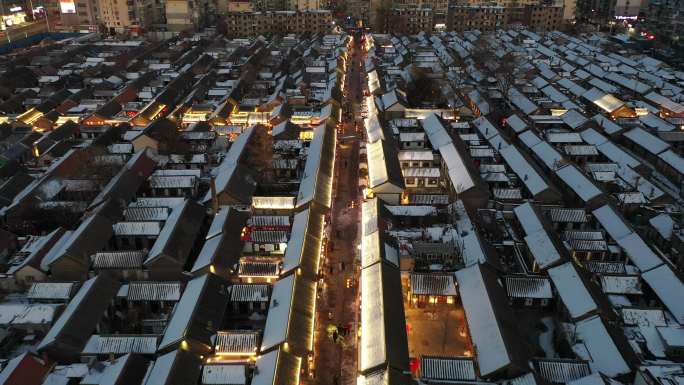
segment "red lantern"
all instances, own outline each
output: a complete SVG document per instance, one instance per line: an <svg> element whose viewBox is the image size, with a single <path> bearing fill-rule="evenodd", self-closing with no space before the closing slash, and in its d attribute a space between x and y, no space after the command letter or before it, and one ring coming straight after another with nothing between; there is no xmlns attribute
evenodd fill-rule
<svg viewBox="0 0 684 385"><path fill-rule="evenodd" d="M418 358L411 358L409 367L411 372L414 376L416 375L420 367L420 362Z"/></svg>

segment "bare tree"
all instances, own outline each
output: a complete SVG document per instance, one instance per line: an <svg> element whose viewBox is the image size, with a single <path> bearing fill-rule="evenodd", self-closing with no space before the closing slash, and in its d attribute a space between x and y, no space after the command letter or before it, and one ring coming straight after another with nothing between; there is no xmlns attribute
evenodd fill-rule
<svg viewBox="0 0 684 385"><path fill-rule="evenodd" d="M429 77L424 70L418 67L413 67L411 70L411 79L406 86L408 103L414 106L419 106L424 103L439 105L444 104L443 96L438 82L434 79Z"/></svg>
<svg viewBox="0 0 684 385"><path fill-rule="evenodd" d="M485 67L485 63L486 63L492 59L493 53L492 53L489 45L485 39L481 38L475 42L473 50L471 52L471 56L475 62L475 66L481 69Z"/></svg>
<svg viewBox="0 0 684 385"><path fill-rule="evenodd" d="M254 171L257 182L260 184L268 183L272 180L273 138L269 133L266 127L261 125L257 125L250 141L245 149L246 153L244 158L247 167Z"/></svg>
<svg viewBox="0 0 684 385"><path fill-rule="evenodd" d="M506 97L508 93L515 81L515 76L517 57L512 53L507 53L500 59L499 64L493 75L496 80L497 89L501 92L502 96Z"/></svg>

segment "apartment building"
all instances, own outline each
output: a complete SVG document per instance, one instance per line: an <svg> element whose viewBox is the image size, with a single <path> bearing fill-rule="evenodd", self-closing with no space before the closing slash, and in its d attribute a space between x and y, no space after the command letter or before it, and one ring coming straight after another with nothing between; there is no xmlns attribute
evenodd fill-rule
<svg viewBox="0 0 684 385"><path fill-rule="evenodd" d="M230 12L252 12L256 10L254 2L248 1L232 1L220 0L218 3L219 12L225 11Z"/></svg>
<svg viewBox="0 0 684 385"><path fill-rule="evenodd" d="M231 12L255 12L278 11L300 11L317 10L323 8L321 0L216 0L219 13Z"/></svg>
<svg viewBox="0 0 684 385"><path fill-rule="evenodd" d="M541 32L551 31L560 29L564 22L564 10L563 6L545 5L529 5L524 7L523 12L523 23L531 30Z"/></svg>
<svg viewBox="0 0 684 385"><path fill-rule="evenodd" d="M642 4L648 4L647 7L659 8L661 4L665 4L666 12L661 15L667 20L671 16L675 16L673 20L677 20L676 14L670 13L678 8L681 12L682 7L681 2L667 0L655 2L647 2L645 3L641 0L577 0L577 18L584 21L597 24L605 24L611 21L630 19L636 19L639 15ZM659 20L652 20L657 23Z"/></svg>
<svg viewBox="0 0 684 385"><path fill-rule="evenodd" d="M98 13L98 2L94 0L76 0L72 2L64 2L60 3L61 10L59 11L61 25L65 27L76 29L81 29L96 28Z"/></svg>
<svg viewBox="0 0 684 385"><path fill-rule="evenodd" d="M401 10L410 10L412 11L405 14L416 19L424 19L427 17L426 13L419 11L424 10L430 10L435 23L445 23L448 9L448 0L398 0L393 3L394 8Z"/></svg>
<svg viewBox="0 0 684 385"><path fill-rule="evenodd" d="M145 29L149 28L152 24L160 22L157 0L98 0L97 13L99 17L99 22L104 24L109 31L118 33L139 28Z"/></svg>
<svg viewBox="0 0 684 385"><path fill-rule="evenodd" d="M509 15L506 7L493 5L485 5L481 6L471 5L456 5L449 8L447 23L447 30L461 31L477 29L483 31L490 31L507 24Z"/></svg>
<svg viewBox="0 0 684 385"><path fill-rule="evenodd" d="M433 30L435 23L435 13L432 9L420 8L393 8L390 11L385 21L384 30L389 31L408 34L416 34L422 31L430 32Z"/></svg>
<svg viewBox="0 0 684 385"><path fill-rule="evenodd" d="M288 6L287 10L294 11L308 11L321 9L321 0L288 0Z"/></svg>
<svg viewBox="0 0 684 385"><path fill-rule="evenodd" d="M171 31L180 31L197 28L206 25L209 15L212 14L211 9L217 6L210 7L210 2L206 0L167 0L165 11L167 28Z"/></svg>
<svg viewBox="0 0 684 385"><path fill-rule="evenodd" d="M332 24L332 13L328 10L310 10L306 11L242 12L229 13L226 17L226 22L229 34L236 36L255 36L268 33L277 34L302 33L324 33L329 29Z"/></svg>
<svg viewBox="0 0 684 385"><path fill-rule="evenodd" d="M666 41L679 42L683 41L684 37L684 2L676 0L654 0L648 2L644 9L646 17L645 24L656 37Z"/></svg>

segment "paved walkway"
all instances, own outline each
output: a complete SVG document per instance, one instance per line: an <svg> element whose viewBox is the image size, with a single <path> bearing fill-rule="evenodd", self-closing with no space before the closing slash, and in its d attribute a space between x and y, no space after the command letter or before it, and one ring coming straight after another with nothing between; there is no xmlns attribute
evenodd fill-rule
<svg viewBox="0 0 684 385"><path fill-rule="evenodd" d="M357 369L357 357L356 340L359 303L358 294L359 271L356 261L359 243L358 229L361 218L358 179L359 140L356 136L354 121L360 121L359 110L362 89L361 84L362 79L360 65L362 58L354 54L360 51L359 47L354 47L348 73L349 81L347 85L348 95L343 104L343 127L338 136L333 193L333 204L329 237L329 250L327 258L322 267L325 284L318 302L317 309L318 314L315 347L316 370L314 378L305 382L310 384L331 385L352 385L356 383ZM340 327L349 327L349 331L341 342L334 343L327 332L329 325ZM349 105L354 110L354 117L350 120L346 119L346 110Z"/></svg>

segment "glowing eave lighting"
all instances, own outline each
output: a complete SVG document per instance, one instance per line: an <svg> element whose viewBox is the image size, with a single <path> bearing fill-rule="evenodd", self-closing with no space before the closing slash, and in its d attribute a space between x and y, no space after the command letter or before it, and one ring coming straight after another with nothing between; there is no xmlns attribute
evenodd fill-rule
<svg viewBox="0 0 684 385"><path fill-rule="evenodd" d="M256 356L256 351L251 351L253 352L216 352L215 355L225 357L230 356L234 357L241 356Z"/></svg>

